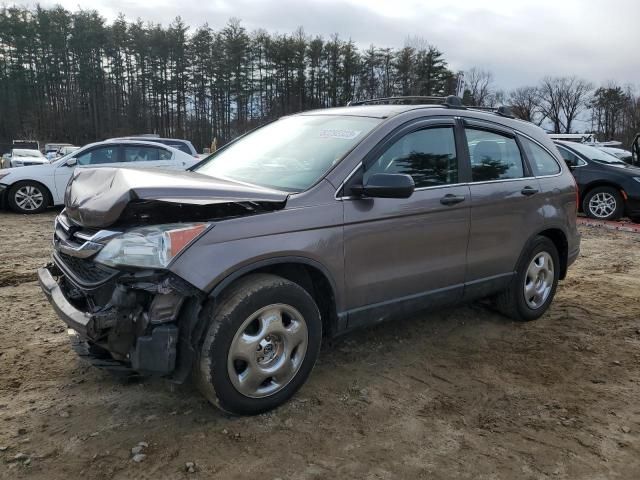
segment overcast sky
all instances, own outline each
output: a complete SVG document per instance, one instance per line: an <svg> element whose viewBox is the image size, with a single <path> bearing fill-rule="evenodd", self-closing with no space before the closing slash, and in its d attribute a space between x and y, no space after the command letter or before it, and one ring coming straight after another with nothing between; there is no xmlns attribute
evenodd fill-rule
<svg viewBox="0 0 640 480"><path fill-rule="evenodd" d="M534 84L545 75L578 75L599 84L613 80L623 84L640 85L640 6L637 0L458 0L453 2L445 0L89 0L40 0L42 5L61 4L70 10L94 8L111 21L120 11L132 20L139 18L168 25L179 14L192 28L207 23L214 28L222 27L230 17L238 17L249 31L260 28L273 32L288 33L303 25L306 34L328 36L336 32L343 38L352 38L361 48L369 45L402 47L408 36L420 36L443 51L451 68L464 70L474 66L491 70L499 87L508 89L519 85Z"/></svg>

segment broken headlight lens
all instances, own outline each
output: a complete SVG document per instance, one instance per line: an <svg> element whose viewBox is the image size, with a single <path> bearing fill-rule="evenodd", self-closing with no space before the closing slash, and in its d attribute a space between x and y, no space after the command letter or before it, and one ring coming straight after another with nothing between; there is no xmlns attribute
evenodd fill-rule
<svg viewBox="0 0 640 480"><path fill-rule="evenodd" d="M211 225L206 223L193 223L189 224L173 224L143 227L131 229L112 239L103 247L95 258L96 262L108 266L129 266L153 268L164 268L188 245L205 231Z"/></svg>

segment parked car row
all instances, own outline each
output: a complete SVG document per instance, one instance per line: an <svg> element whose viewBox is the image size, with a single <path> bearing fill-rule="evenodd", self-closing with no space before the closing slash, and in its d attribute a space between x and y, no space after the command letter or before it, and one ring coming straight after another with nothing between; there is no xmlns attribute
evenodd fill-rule
<svg viewBox="0 0 640 480"><path fill-rule="evenodd" d="M172 147L160 143L143 140L127 140L114 139L90 144L76 150L50 163L38 150L39 157L20 157L21 168L0 169L0 203L5 204L18 213L40 213L50 206L63 204L65 189L76 168L100 166L150 168L179 169L183 170L192 166L200 160L191 155Z"/></svg>

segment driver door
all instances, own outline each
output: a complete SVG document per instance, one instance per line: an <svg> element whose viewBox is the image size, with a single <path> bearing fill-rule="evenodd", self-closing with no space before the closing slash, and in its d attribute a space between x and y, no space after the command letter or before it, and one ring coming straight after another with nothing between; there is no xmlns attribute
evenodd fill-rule
<svg viewBox="0 0 640 480"><path fill-rule="evenodd" d="M348 186L367 181L367 177L374 173L404 173L413 177L417 189L408 199L372 198L348 196L343 199L345 221L344 234L345 280L349 327L378 322L398 313L403 314L444 303L454 302L462 297L470 221L470 192L465 180L465 168L461 163L459 134L452 119L440 119L415 122L402 128L372 151L371 155L365 159L363 168L347 184L344 195L349 195Z"/></svg>

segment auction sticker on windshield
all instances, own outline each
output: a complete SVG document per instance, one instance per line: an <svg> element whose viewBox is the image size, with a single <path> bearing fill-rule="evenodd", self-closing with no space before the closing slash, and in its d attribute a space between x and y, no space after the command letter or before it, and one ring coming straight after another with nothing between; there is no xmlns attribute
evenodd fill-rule
<svg viewBox="0 0 640 480"><path fill-rule="evenodd" d="M324 129L319 131L319 136L322 138L334 138L345 139L350 140L355 138L360 135L361 131L337 129Z"/></svg>

